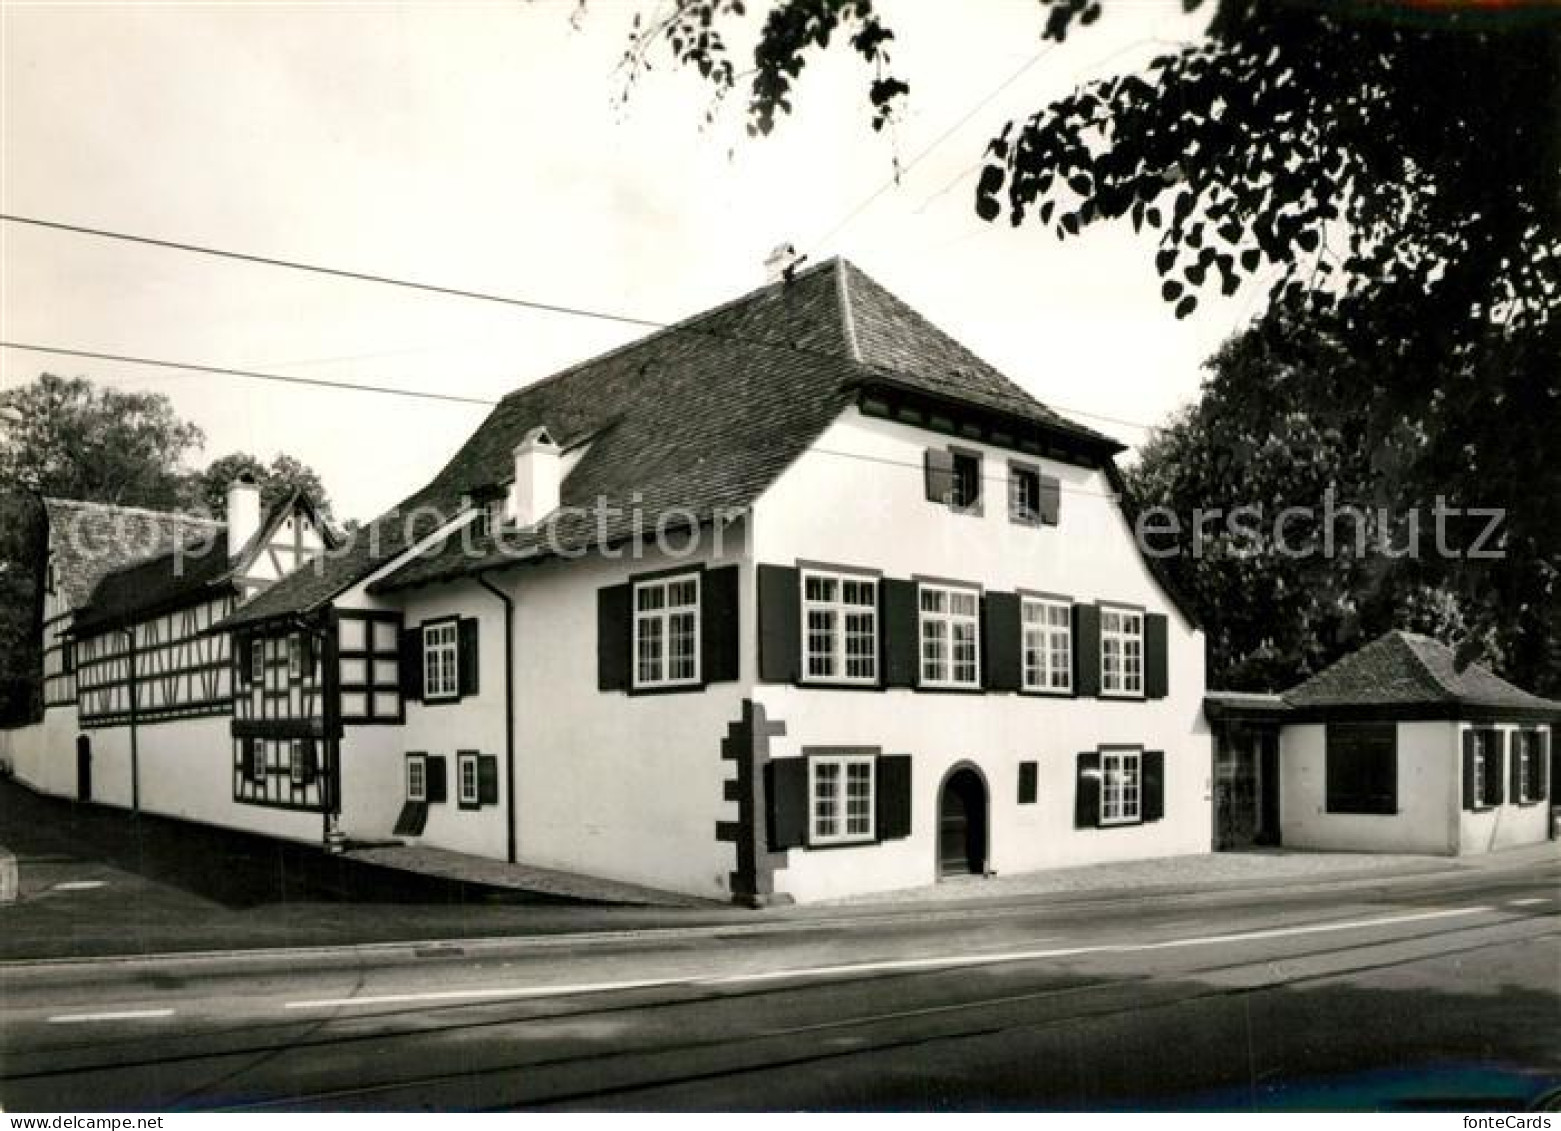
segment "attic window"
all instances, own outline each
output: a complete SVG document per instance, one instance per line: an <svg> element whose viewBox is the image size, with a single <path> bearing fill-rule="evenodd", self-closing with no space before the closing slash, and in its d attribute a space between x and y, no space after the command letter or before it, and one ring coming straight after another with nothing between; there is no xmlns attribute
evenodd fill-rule
<svg viewBox="0 0 1561 1131"><path fill-rule="evenodd" d="M484 538L489 537L499 523L499 509L503 498L486 495L479 496L463 496L464 509L476 513L470 524L470 530L475 537Z"/></svg>

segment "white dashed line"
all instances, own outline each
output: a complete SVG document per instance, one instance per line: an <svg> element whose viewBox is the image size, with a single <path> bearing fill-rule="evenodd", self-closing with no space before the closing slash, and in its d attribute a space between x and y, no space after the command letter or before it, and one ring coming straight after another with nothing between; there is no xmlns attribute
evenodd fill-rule
<svg viewBox="0 0 1561 1131"><path fill-rule="evenodd" d="M119 1011L58 1015L47 1018L49 1024L68 1024L157 1019L172 1016L175 1012L172 1008L160 1009L129 1010Z"/></svg>
<svg viewBox="0 0 1561 1131"><path fill-rule="evenodd" d="M1526 897L1507 901L1509 906L1523 907L1543 904L1551 902L1550 898L1544 897Z"/></svg>

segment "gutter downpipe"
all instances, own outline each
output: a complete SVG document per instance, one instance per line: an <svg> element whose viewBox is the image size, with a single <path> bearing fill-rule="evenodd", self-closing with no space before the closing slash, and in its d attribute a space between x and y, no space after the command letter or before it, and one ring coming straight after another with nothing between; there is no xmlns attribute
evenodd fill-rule
<svg viewBox="0 0 1561 1131"><path fill-rule="evenodd" d="M490 582L486 573L477 573L475 579L479 585L499 598L504 605L505 615L504 679L505 689L505 739L506 753L505 786L507 860L512 864L517 862L517 836L515 802L515 737L513 660L514 636L514 603L510 596Z"/></svg>
<svg viewBox="0 0 1561 1131"><path fill-rule="evenodd" d="M138 706L135 629L133 625L120 630L125 634L127 642L127 660L129 677L127 686L129 717L129 729L132 787L132 810L138 817L140 813L139 792L139 773L137 716Z"/></svg>

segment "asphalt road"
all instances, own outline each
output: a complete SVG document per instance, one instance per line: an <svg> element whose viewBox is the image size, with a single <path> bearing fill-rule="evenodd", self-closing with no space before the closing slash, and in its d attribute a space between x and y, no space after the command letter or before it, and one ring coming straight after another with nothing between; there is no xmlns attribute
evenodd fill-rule
<svg viewBox="0 0 1561 1131"><path fill-rule="evenodd" d="M1561 1089L1561 876L1554 862L1483 875L1438 875L1367 888L1125 898L1063 908L1045 901L648 932L242 956L0 966L0 1102L8 1111L239 1108L298 1110L543 1107L656 1109L1285 1108L1432 1110L1520 1110Z"/></svg>

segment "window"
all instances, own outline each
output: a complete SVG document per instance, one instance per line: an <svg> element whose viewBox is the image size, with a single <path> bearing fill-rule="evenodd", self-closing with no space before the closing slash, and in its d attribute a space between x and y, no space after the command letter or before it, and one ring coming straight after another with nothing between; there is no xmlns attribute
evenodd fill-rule
<svg viewBox="0 0 1561 1131"><path fill-rule="evenodd" d="M634 592L634 685L638 688L685 685L699 682L699 575L695 575L635 583Z"/></svg>
<svg viewBox="0 0 1561 1131"><path fill-rule="evenodd" d="M427 781L427 764L425 755L408 755L406 762L406 799L411 802L426 802L428 798Z"/></svg>
<svg viewBox="0 0 1561 1131"><path fill-rule="evenodd" d="M873 684L877 682L877 584L875 579L804 570L802 577L802 612L804 625L805 657L804 676L809 681Z"/></svg>
<svg viewBox="0 0 1561 1131"><path fill-rule="evenodd" d="M1141 751L1106 751L1101 752L1101 798L1100 825L1126 824L1140 821L1142 814Z"/></svg>
<svg viewBox="0 0 1561 1131"><path fill-rule="evenodd" d="M299 678L302 674L302 658L301 639L296 635L290 635L287 639L288 675L290 679Z"/></svg>
<svg viewBox="0 0 1561 1131"><path fill-rule="evenodd" d="M1009 514L1012 521L1027 525L1039 525L1041 521L1041 482L1039 469L1022 465L1010 465L1009 492Z"/></svg>
<svg viewBox="0 0 1561 1131"><path fill-rule="evenodd" d="M1065 601L1025 597L1022 602L1022 676L1024 689L1033 691L1070 692L1072 685L1072 605Z"/></svg>
<svg viewBox="0 0 1561 1131"><path fill-rule="evenodd" d="M821 845L868 841L874 838L874 757L870 755L814 756L809 759L810 844Z"/></svg>
<svg viewBox="0 0 1561 1131"><path fill-rule="evenodd" d="M289 774L291 783L295 785L304 785L306 778L303 745L301 740L292 740L290 744L289 759Z"/></svg>
<svg viewBox="0 0 1561 1131"><path fill-rule="evenodd" d="M1018 796L1018 803L1022 805L1035 804L1038 798L1038 763L1034 761L1021 761L1019 765Z"/></svg>
<svg viewBox="0 0 1561 1131"><path fill-rule="evenodd" d="M921 684L935 687L979 687L979 593L975 590L923 585L920 593Z"/></svg>
<svg viewBox="0 0 1561 1131"><path fill-rule="evenodd" d="M481 805L478 757L477 753L461 753L457 755L458 783L458 805L463 808L475 808Z"/></svg>
<svg viewBox="0 0 1561 1131"><path fill-rule="evenodd" d="M265 640L256 638L251 644L251 668L250 672L251 682L262 685L266 682L265 677Z"/></svg>
<svg viewBox="0 0 1561 1131"><path fill-rule="evenodd" d="M264 784L267 776L266 755L266 745L264 741L256 738L247 738L245 752L248 775L252 783Z"/></svg>
<svg viewBox="0 0 1561 1131"><path fill-rule="evenodd" d="M1143 614L1138 611L1101 606L1101 689L1103 695L1142 696L1144 689Z"/></svg>
<svg viewBox="0 0 1561 1131"><path fill-rule="evenodd" d="M952 455L953 474L949 502L951 507L957 511L979 513L981 504L981 458L979 454L956 451Z"/></svg>
<svg viewBox="0 0 1561 1131"><path fill-rule="evenodd" d="M459 697L459 633L456 619L423 625L423 654L424 700L452 699Z"/></svg>
<svg viewBox="0 0 1561 1131"><path fill-rule="evenodd" d="M1331 723L1326 726L1325 803L1327 812L1390 815L1397 811L1397 788L1396 727L1394 723Z"/></svg>
<svg viewBox="0 0 1561 1131"><path fill-rule="evenodd" d="M502 499L485 499L475 500L468 497L465 502L468 509L476 513L469 526L473 537L482 538L489 536L498 525L498 512Z"/></svg>

